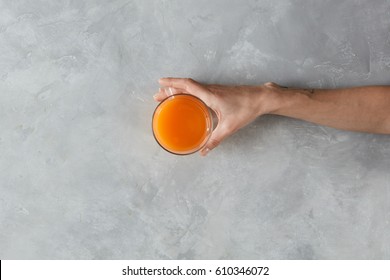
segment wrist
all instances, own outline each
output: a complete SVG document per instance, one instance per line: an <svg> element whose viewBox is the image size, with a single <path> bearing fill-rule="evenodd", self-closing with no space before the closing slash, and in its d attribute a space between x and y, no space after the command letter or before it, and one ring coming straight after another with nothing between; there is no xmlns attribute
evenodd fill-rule
<svg viewBox="0 0 390 280"><path fill-rule="evenodd" d="M279 94L279 100L278 105L279 105L273 113L274 114L285 116L300 118L306 114L308 108L312 107L313 101L310 90L302 89L287 89L287 90Z"/></svg>
<svg viewBox="0 0 390 280"><path fill-rule="evenodd" d="M266 114L274 114L282 108L286 102L287 96L285 92L289 89L283 88L273 83L266 83L260 87L259 102L259 106L258 115L260 116Z"/></svg>
<svg viewBox="0 0 390 280"><path fill-rule="evenodd" d="M314 93L314 89L301 89L282 87L276 84L272 83L267 83L263 85L262 98L259 115L266 114L272 114L283 115L287 112L297 104L302 104L306 102L310 97L310 95Z"/></svg>

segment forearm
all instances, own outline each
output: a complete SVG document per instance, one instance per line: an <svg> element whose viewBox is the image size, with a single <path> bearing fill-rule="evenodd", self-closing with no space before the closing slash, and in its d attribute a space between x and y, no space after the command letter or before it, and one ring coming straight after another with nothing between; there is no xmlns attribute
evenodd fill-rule
<svg viewBox="0 0 390 280"><path fill-rule="evenodd" d="M368 87L323 90L317 89L312 91L297 89L288 89L280 88L274 91L270 96L273 100L274 108L269 113L295 118L323 125L340 129L375 133L390 134L390 86L372 86Z"/></svg>

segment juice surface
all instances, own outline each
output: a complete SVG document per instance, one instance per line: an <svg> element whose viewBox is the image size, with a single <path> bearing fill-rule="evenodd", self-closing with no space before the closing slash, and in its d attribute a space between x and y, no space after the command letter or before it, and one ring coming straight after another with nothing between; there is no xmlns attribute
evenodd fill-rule
<svg viewBox="0 0 390 280"><path fill-rule="evenodd" d="M181 153L192 152L200 148L208 136L210 128L210 121L208 109L201 101L191 95L179 94L171 97L161 103L159 107L157 108L153 118L153 128L156 139L164 148L174 153Z"/></svg>

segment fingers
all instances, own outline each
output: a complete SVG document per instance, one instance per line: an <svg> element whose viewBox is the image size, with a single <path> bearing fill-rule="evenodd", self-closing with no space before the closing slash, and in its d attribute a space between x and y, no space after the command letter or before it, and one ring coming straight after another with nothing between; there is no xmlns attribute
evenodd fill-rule
<svg viewBox="0 0 390 280"><path fill-rule="evenodd" d="M161 78L160 80L159 78L159 82L162 86L171 87L184 89L187 91L196 91L200 89L202 89L201 88L200 84L189 78Z"/></svg>
<svg viewBox="0 0 390 280"><path fill-rule="evenodd" d="M191 94L199 98L204 102L211 108L214 109L212 102L215 103L216 98L206 87L199 83L191 79L185 78L163 78L159 80L160 85L162 86L157 93L153 96L156 101L161 101L171 95L180 93L184 93ZM200 152L201 156L206 156L209 152L219 145L229 134L229 131L222 126L223 125L218 124L204 148Z"/></svg>
<svg viewBox="0 0 390 280"><path fill-rule="evenodd" d="M166 98L167 97L175 94L182 93L186 93L184 90L170 87L162 87L164 88L159 88L159 91L153 96L154 100L159 102Z"/></svg>
<svg viewBox="0 0 390 280"><path fill-rule="evenodd" d="M209 152L218 146L229 134L228 132L223 129L221 125L217 125L216 129L212 132L212 134L210 138L203 149L199 152L202 156L206 156Z"/></svg>
<svg viewBox="0 0 390 280"><path fill-rule="evenodd" d="M165 87L170 87L184 90L185 93L189 93L201 99L208 105L209 105L210 94L208 90L199 83L193 80L194 79L184 78L161 78L159 81L160 85L164 86Z"/></svg>

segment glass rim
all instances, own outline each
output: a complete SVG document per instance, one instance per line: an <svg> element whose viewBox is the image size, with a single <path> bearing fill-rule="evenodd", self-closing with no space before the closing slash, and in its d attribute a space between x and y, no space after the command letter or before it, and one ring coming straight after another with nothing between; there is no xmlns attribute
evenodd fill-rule
<svg viewBox="0 0 390 280"><path fill-rule="evenodd" d="M154 110L152 117L152 128L153 136L155 140L159 145L162 148L166 151L172 154L181 156L190 155L195 153L201 150L206 144L210 138L212 133L213 127L213 120L211 110L206 104L206 103L196 96L186 93L180 93L176 94L170 95L165 98L158 104ZM155 116L157 111L163 103L175 97L176 96L187 96L195 99L195 100L200 102L203 106L207 113L207 117L209 121L206 120L207 124L209 124L208 126L208 130L207 135L200 146L186 152L186 151L181 153L176 151L172 151L162 145L158 139L154 130L154 124Z"/></svg>

